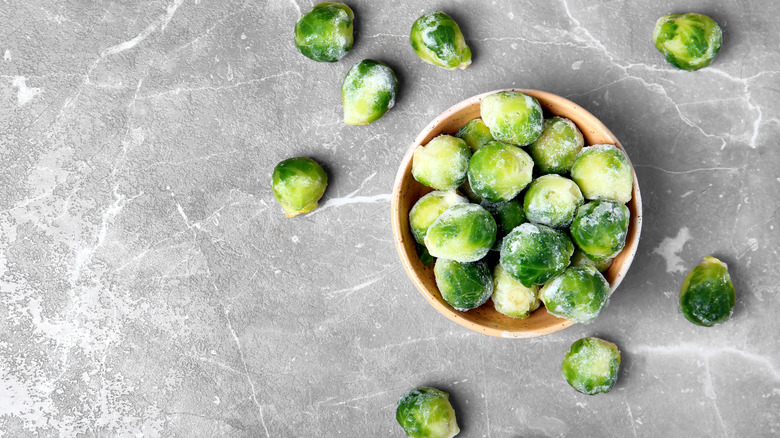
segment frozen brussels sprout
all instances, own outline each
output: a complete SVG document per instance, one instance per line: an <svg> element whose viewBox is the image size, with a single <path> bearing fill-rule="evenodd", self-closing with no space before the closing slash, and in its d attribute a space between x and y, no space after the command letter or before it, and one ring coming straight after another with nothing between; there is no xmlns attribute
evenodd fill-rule
<svg viewBox="0 0 780 438"><path fill-rule="evenodd" d="M732 314L736 301L736 295L726 264L714 257L704 257L704 261L690 272L682 284L680 298L680 312L691 322L698 325L708 327L724 322L729 319Z"/></svg>
<svg viewBox="0 0 780 438"><path fill-rule="evenodd" d="M299 18L295 27L295 44L297 48L304 56L319 62L336 62L345 56L353 46L353 27L354 15L352 10L346 5L342 3L324 2L315 6L308 12Z"/></svg>
<svg viewBox="0 0 780 438"><path fill-rule="evenodd" d="M542 287L539 294L540 299L545 305L549 313L557 317L567 319L575 322L587 324L595 320L606 305L610 290L609 284L599 271L594 266L573 266L568 268L560 275L551 280Z"/></svg>
<svg viewBox="0 0 780 438"><path fill-rule="evenodd" d="M452 206L458 204L467 204L468 200L458 195L453 189L449 191L434 191L423 196L417 201L410 211L409 216L410 226L415 239L419 243L423 243L428 229L433 222L445 211Z"/></svg>
<svg viewBox="0 0 780 438"><path fill-rule="evenodd" d="M577 157L571 169L571 177L577 184L587 200L602 199L617 201L623 203L627 202L632 198L633 178L633 173L626 155L614 145L604 144L584 148Z"/></svg>
<svg viewBox="0 0 780 438"><path fill-rule="evenodd" d="M494 141L483 147L474 153L468 165L468 177L470 185L473 191L485 200L491 202L503 202L508 201L516 197L532 180L533 162L530 156L520 148L502 142Z"/></svg>
<svg viewBox="0 0 780 438"><path fill-rule="evenodd" d="M439 11L435 11L426 14L417 19L412 27L410 35L410 43L415 52L424 62L450 70L465 69L471 64L471 52L457 23L448 15Z"/></svg>
<svg viewBox="0 0 780 438"><path fill-rule="evenodd" d="M609 392L617 381L621 359L620 352L615 344L595 337L586 337L574 342L566 354L562 366L562 374L566 381L578 392L588 395L593 395Z"/></svg>
<svg viewBox="0 0 780 438"><path fill-rule="evenodd" d="M543 284L562 273L569 264L574 247L570 239L565 233L543 225L524 223L516 228L505 237L500 254L500 263L509 274L525 286L530 287L535 284Z"/></svg>
<svg viewBox="0 0 780 438"><path fill-rule="evenodd" d="M483 198L476 194L471 187L467 177L458 189L464 196L472 202L478 204L483 202Z"/></svg>
<svg viewBox="0 0 780 438"><path fill-rule="evenodd" d="M426 387L421 387L412 390L402 395L398 402L396 413L396 419L408 437L417 438L452 438L460 432L453 407L449 401L449 394L434 388Z"/></svg>
<svg viewBox="0 0 780 438"><path fill-rule="evenodd" d="M356 64L348 71L342 86L342 97L344 116L344 120L347 125L366 125L379 119L390 109L394 106L398 89L397 79L392 69L383 63L375 60L365 59Z"/></svg>
<svg viewBox="0 0 780 438"><path fill-rule="evenodd" d="M418 256L423 265L427 266L431 265L435 263L435 258L431 256L427 249L423 244L417 243L416 246Z"/></svg>
<svg viewBox="0 0 780 438"><path fill-rule="evenodd" d="M496 241L492 249L496 251L500 251L501 245L504 237L516 227L520 225L526 221L526 216L521 203L516 198L510 201L498 203L492 203L484 201L480 204L493 215L497 225L497 236Z"/></svg>
<svg viewBox="0 0 780 438"><path fill-rule="evenodd" d="M564 228L569 226L573 219L578 208L583 204L584 200L582 193L576 183L569 179L555 174L541 176L532 182L524 196L524 210L529 221L555 228Z"/></svg>
<svg viewBox="0 0 780 438"><path fill-rule="evenodd" d="M608 258L603 260L597 261L590 258L586 255L579 249L575 249L575 251L571 259L571 266L591 266L595 267L598 271L602 273L608 270L612 263L613 258Z"/></svg>
<svg viewBox="0 0 780 438"><path fill-rule="evenodd" d="M459 204L451 207L439 216L429 228L423 242L431 255L438 258L443 258L463 262L477 261L485 256L495 242L497 231L496 223L491 214L481 206L473 204Z"/></svg>
<svg viewBox="0 0 780 438"><path fill-rule="evenodd" d="M493 291L493 280L487 263L482 260L464 263L442 258L437 258L434 268L435 281L443 299L451 306L459 311L466 311L479 307L489 299Z"/></svg>
<svg viewBox="0 0 780 438"><path fill-rule="evenodd" d="M448 135L439 135L423 147L418 147L413 154L412 175L417 181L427 186L440 190L447 190L457 188L466 180L471 150L462 139Z"/></svg>
<svg viewBox="0 0 780 438"><path fill-rule="evenodd" d="M493 279L494 287L492 298L495 309L498 312L513 318L526 318L541 305L538 297L539 285L534 285L528 288L510 276L499 263L494 269Z"/></svg>
<svg viewBox="0 0 780 438"><path fill-rule="evenodd" d="M458 130L456 136L463 139L472 150L472 152L475 152L482 147L495 140L486 124L479 118L470 121Z"/></svg>
<svg viewBox="0 0 780 438"><path fill-rule="evenodd" d="M625 244L630 218L630 213L627 207L620 203L612 201L593 201L584 205L577 210L577 214L571 225L570 232L575 243L584 254L595 261L611 259L621 252Z"/></svg>
<svg viewBox="0 0 780 438"><path fill-rule="evenodd" d="M286 216L291 218L300 214L311 212L318 206L318 202L323 195L327 186L328 178L321 166L312 159L304 157L286 159L279 163L275 168L272 175L272 190L276 199L283 209Z"/></svg>
<svg viewBox="0 0 780 438"><path fill-rule="evenodd" d="M535 141L542 134L543 124L543 113L539 102L534 98L523 93L515 91L502 91L485 97L481 102L480 107L481 115L484 122L489 128L492 135L496 140L505 142L519 146L525 146Z"/></svg>
<svg viewBox="0 0 780 438"><path fill-rule="evenodd" d="M529 147L529 151L535 163L541 172L545 174L564 174L569 172L578 154L582 150L584 143L584 136L573 122L566 118L556 116L549 119L544 120L542 133Z"/></svg>
<svg viewBox="0 0 780 438"><path fill-rule="evenodd" d="M681 70L694 71L709 65L717 55L722 45L722 31L718 24L708 16L694 13L664 15L657 22L653 34L653 39L656 47L664 56L667 62Z"/></svg>

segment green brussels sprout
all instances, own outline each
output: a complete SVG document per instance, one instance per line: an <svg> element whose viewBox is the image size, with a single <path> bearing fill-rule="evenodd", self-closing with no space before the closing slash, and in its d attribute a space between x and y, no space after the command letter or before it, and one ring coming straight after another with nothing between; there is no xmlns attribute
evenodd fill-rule
<svg viewBox="0 0 780 438"><path fill-rule="evenodd" d="M416 149L413 156L412 175L420 183L438 190L450 190L458 187L466 180L471 150L462 139L448 135L440 135L429 141L427 145Z"/></svg>
<svg viewBox="0 0 780 438"><path fill-rule="evenodd" d="M433 222L445 211L452 206L458 204L467 204L468 200L458 195L453 189L449 191L434 191L427 194L420 198L414 205L410 211L409 216L410 227L416 241L422 244L428 229Z"/></svg>
<svg viewBox="0 0 780 438"><path fill-rule="evenodd" d="M472 202L478 204L483 202L483 198L476 194L471 187L467 177L458 189L463 195Z"/></svg>
<svg viewBox="0 0 780 438"><path fill-rule="evenodd" d="M500 254L500 263L509 274L525 286L530 287L535 284L543 284L562 273L569 264L574 247L570 239L565 233L546 226L529 223L524 223L516 228L505 237Z"/></svg>
<svg viewBox="0 0 780 438"><path fill-rule="evenodd" d="M484 257L493 245L496 239L497 229L496 223L491 214L481 206L473 204L458 204L451 207L439 216L429 228L423 242L431 255L435 257L448 259L463 262L469 262L476 261Z"/></svg>
<svg viewBox="0 0 780 438"><path fill-rule="evenodd" d="M494 287L492 298L493 303L496 311L513 318L526 318L541 305L538 297L539 285L534 285L528 288L510 276L499 263L494 269L493 279Z"/></svg>
<svg viewBox="0 0 780 438"><path fill-rule="evenodd" d="M396 419L408 437L417 438L452 438L460 432L453 407L449 401L449 394L434 388L426 387L420 387L403 394L399 399L396 412Z"/></svg>
<svg viewBox="0 0 780 438"><path fill-rule="evenodd" d="M295 27L295 44L297 48L304 56L319 62L337 62L351 50L353 43L353 29L354 13L348 6L342 3L324 2L315 6L308 12L299 18Z"/></svg>
<svg viewBox="0 0 780 438"><path fill-rule="evenodd" d="M520 225L526 221L526 216L521 203L516 199L505 202L495 203L484 201L480 204L493 215L497 225L497 236L496 241L492 249L495 251L500 251L501 245L504 237L516 227Z"/></svg>
<svg viewBox="0 0 780 438"><path fill-rule="evenodd" d="M493 280L487 263L483 260L463 263L453 260L438 258L435 263L434 269L435 281L443 299L456 310L464 312L479 307L489 299L493 291Z"/></svg>
<svg viewBox="0 0 780 438"><path fill-rule="evenodd" d="M569 226L573 219L578 208L583 204L584 200L582 193L576 183L569 179L555 174L541 176L532 182L524 196L524 210L529 221L555 228L564 228Z"/></svg>
<svg viewBox="0 0 780 438"><path fill-rule="evenodd" d="M524 146L533 142L541 135L543 128L543 113L539 102L534 98L523 93L515 91L502 91L485 97L481 102L480 107L481 115L484 122L489 128L492 135L496 140L505 142L520 146Z"/></svg>
<svg viewBox="0 0 780 438"><path fill-rule="evenodd" d="M566 354L562 364L562 374L566 381L578 392L588 395L593 395L609 392L617 381L621 359L620 352L615 344L595 337L585 337L574 342Z"/></svg>
<svg viewBox="0 0 780 438"><path fill-rule="evenodd" d="M375 60L365 59L356 64L348 71L342 86L342 96L344 116L344 120L347 125L366 125L379 119L390 109L394 106L398 89L398 82L395 74L392 69L383 63Z"/></svg>
<svg viewBox="0 0 780 438"><path fill-rule="evenodd" d="M673 66L683 70L694 71L709 65L717 55L721 48L722 42L722 31L718 24L708 16L694 13L664 15L657 22L653 34L653 39L656 47L664 56L667 62Z"/></svg>
<svg viewBox="0 0 780 438"><path fill-rule="evenodd" d="M532 180L533 162L531 158L526 152L519 148L502 142L494 141L483 147L473 154L468 165L468 177L471 188L474 192L485 200L491 202L503 202L508 201L516 197Z"/></svg>
<svg viewBox="0 0 780 438"><path fill-rule="evenodd" d="M591 266L595 267L598 271L603 273L608 270L612 263L613 258L608 258L603 260L597 261L590 258L586 255L577 247L571 259L571 266Z"/></svg>
<svg viewBox="0 0 780 438"><path fill-rule="evenodd" d="M487 125L479 118L470 121L459 129L456 135L458 138L462 138L472 150L472 152L476 152L476 151L494 140Z"/></svg>
<svg viewBox="0 0 780 438"><path fill-rule="evenodd" d="M431 265L435 263L435 258L432 256L430 254L425 246L419 243L416 243L416 247L419 258L423 265L427 266Z"/></svg>
<svg viewBox="0 0 780 438"><path fill-rule="evenodd" d="M457 23L448 15L439 11L433 11L418 18L413 25L410 34L410 43L415 52L424 62L450 70L465 69L471 64L471 52Z"/></svg>
<svg viewBox="0 0 780 438"><path fill-rule="evenodd" d="M727 265L716 258L704 256L704 262L694 268L688 275L682 284L680 298L680 312L691 322L698 325L708 327L724 322L729 319L732 314L736 301L736 293L729 274Z"/></svg>
<svg viewBox="0 0 780 438"><path fill-rule="evenodd" d="M571 177L577 184L587 200L601 199L610 200L626 203L631 199L633 186L633 174L631 166L626 156L620 149L613 145L604 144L591 146L583 149L577 157L571 169Z"/></svg>
<svg viewBox="0 0 780 438"><path fill-rule="evenodd" d="M549 119L544 120L542 133L529 147L529 151L535 163L541 172L547 174L551 173L564 174L569 172L578 154L582 149L584 144L584 136L573 122L566 118L556 116Z"/></svg>
<svg viewBox="0 0 780 438"><path fill-rule="evenodd" d="M328 177L320 165L311 159L303 157L284 160L275 167L272 176L272 190L276 199L283 209L285 215L289 218L313 211L317 206L327 187Z"/></svg>
<svg viewBox="0 0 780 438"><path fill-rule="evenodd" d="M606 305L610 291L609 284L599 271L593 266L571 266L561 274L544 285L540 291L539 296L550 314L560 318L564 318L576 322L586 324L594 321Z"/></svg>
<svg viewBox="0 0 780 438"><path fill-rule="evenodd" d="M592 201L579 208L570 228L571 235L575 243L584 254L595 261L600 261L613 258L622 251L625 244L630 218L630 212L625 205L612 201Z"/></svg>

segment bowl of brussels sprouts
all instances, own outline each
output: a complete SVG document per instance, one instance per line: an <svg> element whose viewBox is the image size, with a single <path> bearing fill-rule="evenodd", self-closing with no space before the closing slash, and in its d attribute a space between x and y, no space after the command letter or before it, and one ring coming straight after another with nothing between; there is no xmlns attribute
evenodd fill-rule
<svg viewBox="0 0 780 438"><path fill-rule="evenodd" d="M392 224L396 246L407 274L428 303L447 318L473 331L496 337L526 338L552 334L578 323L589 323L597 317L628 271L638 247L642 218L641 196L634 169L623 146L609 129L589 112L565 98L542 91L506 88L474 96L447 109L419 133L401 162L395 181L392 202Z"/></svg>

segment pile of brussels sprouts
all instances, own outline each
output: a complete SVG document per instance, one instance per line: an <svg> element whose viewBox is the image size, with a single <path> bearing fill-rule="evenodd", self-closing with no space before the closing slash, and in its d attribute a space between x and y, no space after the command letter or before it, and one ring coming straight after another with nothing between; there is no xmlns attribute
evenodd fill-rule
<svg viewBox="0 0 780 438"><path fill-rule="evenodd" d="M434 275L442 298L456 310L467 311L485 304L491 297L496 311L513 318L526 318L543 303L550 314L576 322L589 323L596 318L607 303L610 286L601 273L610 266L612 258L623 250L631 215L625 204L632 198L633 172L625 154L617 146L605 144L585 147L583 135L572 121L561 117L545 118L537 99L517 91L502 91L485 97L480 104L480 117L469 122L454 135L441 135L414 151L412 173L415 180L435 190L418 199L409 213L410 227L421 253L435 257ZM499 254L498 263L489 263L491 252Z"/></svg>

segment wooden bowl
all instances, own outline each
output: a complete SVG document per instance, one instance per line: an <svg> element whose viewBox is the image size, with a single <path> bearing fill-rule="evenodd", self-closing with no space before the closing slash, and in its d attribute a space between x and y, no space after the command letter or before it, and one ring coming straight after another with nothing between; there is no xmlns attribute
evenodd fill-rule
<svg viewBox="0 0 780 438"><path fill-rule="evenodd" d="M416 182L411 173L413 154L416 149L440 134L454 135L468 121L480 117L480 103L483 98L501 90L497 90L469 98L453 106L434 119L414 140L400 165L395 182L392 201L392 224L396 246L405 270L419 291L434 308L449 319L471 330L492 336L510 338L530 338L557 332L573 325L572 321L558 318L548 313L543 305L526 319L514 319L497 312L491 301L478 308L463 312L455 310L442 298L436 285L432 265L425 267L417 255L416 244L409 225L409 211L418 199L433 189ZM520 91L536 98L548 114L565 117L573 121L583 133L586 145L613 144L625 152L624 148L613 134L594 116L576 104L562 97L541 91L520 89L508 89L512 91ZM634 172L632 199L627 204L630 211L630 222L625 247L615 258L611 266L604 274L611 287L610 294L616 290L629 268L637 250L641 228L642 210L639 186Z"/></svg>

